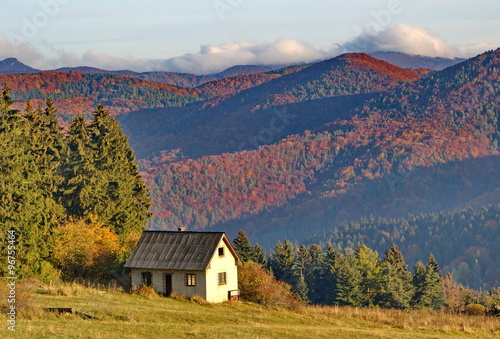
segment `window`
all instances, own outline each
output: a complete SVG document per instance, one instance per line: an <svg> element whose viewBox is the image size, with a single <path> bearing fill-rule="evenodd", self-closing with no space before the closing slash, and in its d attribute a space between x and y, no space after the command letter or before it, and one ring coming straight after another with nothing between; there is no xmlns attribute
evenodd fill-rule
<svg viewBox="0 0 500 339"><path fill-rule="evenodd" d="M185 285L188 286L196 286L196 274L185 274Z"/></svg>
<svg viewBox="0 0 500 339"><path fill-rule="evenodd" d="M227 284L227 279L226 272L221 272L219 273L218 274L218 285L223 285Z"/></svg>
<svg viewBox="0 0 500 339"><path fill-rule="evenodd" d="M150 272L141 272L141 281L143 285L147 286L151 286L152 284L152 273Z"/></svg>
<svg viewBox="0 0 500 339"><path fill-rule="evenodd" d="M218 255L220 256L224 256L224 247L220 247L219 249L218 247Z"/></svg>

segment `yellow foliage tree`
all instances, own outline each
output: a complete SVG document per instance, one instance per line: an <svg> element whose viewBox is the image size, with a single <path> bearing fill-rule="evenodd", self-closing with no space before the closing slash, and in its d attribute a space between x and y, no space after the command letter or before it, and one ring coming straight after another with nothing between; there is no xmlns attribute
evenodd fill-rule
<svg viewBox="0 0 500 339"><path fill-rule="evenodd" d="M87 219L71 221L61 226L58 230L56 243L52 255L53 262L62 270L64 278L92 278L92 279L104 277L120 260L123 256L123 250L119 242L117 237L110 229L99 222L97 216L90 215Z"/></svg>

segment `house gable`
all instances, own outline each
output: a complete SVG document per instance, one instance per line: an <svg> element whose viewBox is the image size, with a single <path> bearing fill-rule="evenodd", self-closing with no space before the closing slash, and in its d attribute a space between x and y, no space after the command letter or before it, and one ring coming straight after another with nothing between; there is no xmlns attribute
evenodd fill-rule
<svg viewBox="0 0 500 339"><path fill-rule="evenodd" d="M191 295L199 295L211 302L220 302L228 299L228 293L233 292L238 289L237 266L242 263L224 232L145 231L124 267L131 268L132 280L133 285L140 285L144 281L143 274L151 275L152 284L158 292L166 294L173 293Z"/></svg>

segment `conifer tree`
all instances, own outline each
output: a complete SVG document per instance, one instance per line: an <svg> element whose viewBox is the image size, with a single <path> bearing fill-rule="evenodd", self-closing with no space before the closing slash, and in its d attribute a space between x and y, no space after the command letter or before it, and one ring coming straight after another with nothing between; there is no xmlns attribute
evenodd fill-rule
<svg viewBox="0 0 500 339"><path fill-rule="evenodd" d="M382 261L381 270L381 275L380 288L375 298L375 302L382 307L404 309L410 307L410 301L413 295L412 275L408 270L403 256L398 247L393 243L385 253L385 257Z"/></svg>
<svg viewBox="0 0 500 339"><path fill-rule="evenodd" d="M68 142L70 153L65 173L70 175L66 177L69 182L64 191L65 206L70 214L80 217L89 214L97 215L100 221L111 228L118 235L126 234L132 231L139 231L143 229L149 217L148 211L150 204L148 193L143 181L138 172L138 168L134 154L128 143L128 139L123 133L117 121L100 105L95 112L91 124L86 127L82 117L78 118L71 124L68 136Z"/></svg>
<svg viewBox="0 0 500 339"><path fill-rule="evenodd" d="M311 260L311 268L307 272L308 275L305 277L310 291L310 299L314 302L321 303L323 302L321 292L324 288L324 255L322 249L319 245L315 244L311 244L309 248L309 253Z"/></svg>
<svg viewBox="0 0 500 339"><path fill-rule="evenodd" d="M266 265L267 261L267 258L266 253L263 247L258 244L254 245L253 261L262 265Z"/></svg>
<svg viewBox="0 0 500 339"><path fill-rule="evenodd" d="M412 306L418 308L427 307L431 307L434 309L439 309L445 304L444 300L442 280L438 263L434 256L431 253L427 266L424 266L420 261L416 265L413 280L413 284L415 289L415 293L412 299Z"/></svg>
<svg viewBox="0 0 500 339"><path fill-rule="evenodd" d="M357 265L356 258L345 253L340 256L335 265L334 272L336 278L334 287L335 293L334 304L345 306L352 306L359 307L364 305L364 299L363 292L361 288L362 277Z"/></svg>
<svg viewBox="0 0 500 339"><path fill-rule="evenodd" d="M317 290L317 298L321 300L326 304L333 304L336 299L336 291L335 287L337 283L336 267L341 255L339 251L333 247L331 243L328 241L325 251L324 266L324 270L322 275L322 279L323 283L322 288Z"/></svg>
<svg viewBox="0 0 500 339"><path fill-rule="evenodd" d="M297 278L297 283L294 290L295 293L298 297L300 301L307 303L309 302L309 296L308 298L309 293L309 289L307 285L306 281L303 275L302 274Z"/></svg>
<svg viewBox="0 0 500 339"><path fill-rule="evenodd" d="M430 254L429 260L426 267L428 274L429 292L431 296L431 307L435 309L441 309L445 304L444 294L443 287L443 280L441 275L441 271L438 263L433 254Z"/></svg>
<svg viewBox="0 0 500 339"><path fill-rule="evenodd" d="M68 149L68 153L63 166L62 172L65 179L61 191L60 198L64 207L66 208L67 214L79 218L84 217L88 201L92 199L94 186L91 184L99 174L94 166L93 153L90 147L90 138L87 129L87 125L83 116L80 115L71 120L68 130L66 140Z"/></svg>
<svg viewBox="0 0 500 339"><path fill-rule="evenodd" d="M11 105L15 102L9 96L9 89L5 86L0 101L0 227L3 235L7 230L15 229L17 241L16 250L19 266L18 276L23 277L39 274L54 244L53 233L63 215L63 208L55 202L53 186L51 182L52 166L57 167L57 163L48 151L50 145L46 144L44 149L39 143L38 136L32 136L32 127L27 117L23 116L19 111L11 109ZM0 246L2 251L6 243L2 242ZM46 164L49 168L41 168L42 164ZM29 114L34 114L31 108Z"/></svg>
<svg viewBox="0 0 500 339"><path fill-rule="evenodd" d="M249 240L246 234L243 230L240 230L237 235L237 236L233 241L234 248L240 257L241 261L247 262L251 260L254 261L254 247L252 246L251 245Z"/></svg>
<svg viewBox="0 0 500 339"><path fill-rule="evenodd" d="M358 267L360 271L362 278L361 286L363 293L365 296L365 303L368 307L374 304L375 296L379 287L380 275L380 261L377 253L371 249L365 246L361 246L355 249L355 256L357 260Z"/></svg>
<svg viewBox="0 0 500 339"><path fill-rule="evenodd" d="M296 262L293 246L290 241L286 240L283 244L279 241L276 246L275 246L271 255L269 264L277 280L282 280L290 284L294 285L295 281L294 270L295 260Z"/></svg>

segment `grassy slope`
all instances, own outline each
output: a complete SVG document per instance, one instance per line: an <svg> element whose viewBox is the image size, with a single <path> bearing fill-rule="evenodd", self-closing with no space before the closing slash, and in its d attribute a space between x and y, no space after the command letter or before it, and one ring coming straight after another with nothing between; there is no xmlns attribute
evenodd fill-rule
<svg viewBox="0 0 500 339"><path fill-rule="evenodd" d="M407 312L392 310L362 309L327 307L303 307L294 311L270 309L262 306L243 302L235 302L216 305L200 304L192 301L159 297L147 297L110 291L100 291L89 289L84 289L68 296L29 293L19 307L22 313L18 315L17 329L12 338L171 338L195 337L216 338L400 338L439 338L443 337L466 338L493 338L500 335L500 320L496 318L458 316L430 313ZM100 320L89 320L77 315L58 315L41 312L41 307L72 307L77 311L100 318ZM7 329L5 324L0 331L3 338Z"/></svg>

